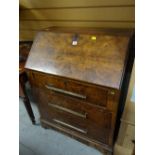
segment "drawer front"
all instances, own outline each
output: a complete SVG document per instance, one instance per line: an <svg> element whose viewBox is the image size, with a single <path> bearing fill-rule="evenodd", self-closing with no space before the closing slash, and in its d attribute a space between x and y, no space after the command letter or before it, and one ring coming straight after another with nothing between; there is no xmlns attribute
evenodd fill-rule
<svg viewBox="0 0 155 155"><path fill-rule="evenodd" d="M76 81L71 80L58 77L51 76L44 74L36 72L31 74L34 74L32 75L33 85L44 88L48 89L51 91L63 94L67 96L68 96L79 99L80 100L86 101L99 106L106 107L107 105L108 90L103 88L83 83Z"/></svg>
<svg viewBox="0 0 155 155"><path fill-rule="evenodd" d="M70 133L74 133L73 132L75 133L83 136L86 137L93 139L95 141L97 141L104 144L109 145L110 145L109 142L109 138L108 133L109 131L106 132L106 130L100 130L95 128L97 128L96 126L92 126L92 128L86 127L88 128L81 128L77 126L79 125L74 125L74 124L63 120L55 117L48 118L44 117L43 118L42 116L41 121L44 120L55 125L60 126L67 130L70 130Z"/></svg>
<svg viewBox="0 0 155 155"><path fill-rule="evenodd" d="M111 128L111 121L112 113L101 108L90 105L86 102L79 102L78 100L66 97L61 94L59 95L52 93L51 94L46 90L42 90L39 95L40 105L39 103L42 118L51 122L53 122L66 128L72 129L74 131L89 137L97 140L104 143L108 144L109 132L110 134Z"/></svg>

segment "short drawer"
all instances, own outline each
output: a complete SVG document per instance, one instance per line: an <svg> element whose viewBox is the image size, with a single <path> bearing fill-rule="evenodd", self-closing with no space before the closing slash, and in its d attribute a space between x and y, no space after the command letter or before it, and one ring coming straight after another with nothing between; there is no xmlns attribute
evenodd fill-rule
<svg viewBox="0 0 155 155"><path fill-rule="evenodd" d="M48 89L50 91L57 92L55 93L60 93L64 95L69 96L73 98L76 98L80 100L86 101L90 103L104 107L108 106L107 105L108 91L106 88L99 87L81 82L67 79L66 78L62 78L49 75L37 72L33 72L31 76L32 82L33 80L33 85L44 88Z"/></svg>

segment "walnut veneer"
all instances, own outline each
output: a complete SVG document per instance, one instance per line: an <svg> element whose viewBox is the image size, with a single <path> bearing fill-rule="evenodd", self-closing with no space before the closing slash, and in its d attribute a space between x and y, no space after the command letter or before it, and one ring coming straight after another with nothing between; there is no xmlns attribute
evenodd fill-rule
<svg viewBox="0 0 155 155"><path fill-rule="evenodd" d="M115 128L115 124L117 116L117 111L119 107L119 101L122 82L126 65L128 46L131 34L131 31L123 31L96 29L52 28L45 31L42 31L37 34L30 52L26 65L27 70L34 95L37 99L41 116L41 122L44 127L50 127L66 134L94 147L107 154L112 154L113 146L113 139ZM73 41L77 41L77 45L72 44Z"/></svg>

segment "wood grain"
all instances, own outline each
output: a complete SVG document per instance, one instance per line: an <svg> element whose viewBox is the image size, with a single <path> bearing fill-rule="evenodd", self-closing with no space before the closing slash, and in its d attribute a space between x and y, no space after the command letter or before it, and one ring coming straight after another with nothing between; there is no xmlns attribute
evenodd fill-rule
<svg viewBox="0 0 155 155"><path fill-rule="evenodd" d="M115 8L111 7L107 7L105 8L94 8L92 9L88 8L82 9L84 8L70 9L63 9L59 10L55 9L51 9L47 10L48 9L38 10L21 10L20 13L20 20L30 19L33 20L37 19L40 20L84 20L82 21L89 20L97 21L100 20L107 20L114 21L118 20L125 21L134 21L134 7L119 7ZM129 13L130 11L130 15Z"/></svg>
<svg viewBox="0 0 155 155"><path fill-rule="evenodd" d="M49 121L49 122L53 122L53 119L56 119L76 127L87 132L85 133L90 137L96 139L101 142L110 145L109 141L110 137L111 125L111 119L113 114L109 111L103 109L99 107L96 107L92 105L82 101L59 94L54 93L50 94L47 90L39 89L40 91L39 97L40 99L40 107L41 115L45 117L43 118ZM69 110L75 111L81 114L87 113L87 114L86 118L83 118L68 112L61 110L63 109L53 108L48 105L48 103L50 103L54 105L58 105L64 108L71 109Z"/></svg>
<svg viewBox="0 0 155 155"><path fill-rule="evenodd" d="M20 0L20 40L33 40L35 34L34 31L53 26L61 26L88 27L102 27L107 28L105 27L112 28L134 28L134 8L134 0L101 0L80 0L76 1L68 0L47 0L43 1L33 0Z"/></svg>
<svg viewBox="0 0 155 155"><path fill-rule="evenodd" d="M87 27L106 28L134 28L134 22L126 21L128 22L118 21L66 21L68 20L62 21L53 21L47 20L43 21L39 20L23 20L21 21L20 22L20 26L19 24L20 30L20 41L26 41L33 40L38 31L45 29L52 26L56 26L73 27L84 27L89 28Z"/></svg>
<svg viewBox="0 0 155 155"><path fill-rule="evenodd" d="M32 20L33 21L27 20L21 20L20 23L19 28L20 26L20 31L25 30L37 30L35 31L39 30L54 26L65 26L82 27L99 27L104 28L102 27L113 28L129 28L134 27L134 22L132 21L124 21L126 22L120 21L98 21L100 22L96 21L66 21L68 20L62 21L57 21L43 20L45 21L39 20L34 20L36 21Z"/></svg>
<svg viewBox="0 0 155 155"><path fill-rule="evenodd" d="M41 120L42 126L53 128L69 135L87 144L95 147L107 155L112 154L114 138L114 133L116 125L117 112L119 108L119 101L122 87L121 84L123 79L125 67L129 41L133 30L103 29L79 28L52 27L38 33L35 39L26 64L26 68L28 73L32 89L38 101L39 108L41 115ZM73 40L77 40L77 45L72 45Z"/></svg>
<svg viewBox="0 0 155 155"><path fill-rule="evenodd" d="M105 6L112 6L129 5L134 5L134 0L109 0L111 1L107 0L80 0L76 1L68 0L43 0L45 1L39 0L41 1L35 0L21 0L19 1L21 8L51 8L55 7L54 8L71 7L86 7L90 6L88 7Z"/></svg>
<svg viewBox="0 0 155 155"><path fill-rule="evenodd" d="M70 33L57 33L41 31L37 36L31 50L29 58L26 65L26 68L48 73L49 74L58 75L64 77L69 77L73 79L78 79L82 81L86 81L92 83L118 89L120 88L120 84L123 72L123 67L126 55L127 45L128 45L129 37L127 36L121 36L94 34L80 34L78 44L77 46L72 46L72 39L74 35L77 31ZM91 37L92 35L96 35L97 40L92 42ZM96 52L96 47L99 49Z"/></svg>

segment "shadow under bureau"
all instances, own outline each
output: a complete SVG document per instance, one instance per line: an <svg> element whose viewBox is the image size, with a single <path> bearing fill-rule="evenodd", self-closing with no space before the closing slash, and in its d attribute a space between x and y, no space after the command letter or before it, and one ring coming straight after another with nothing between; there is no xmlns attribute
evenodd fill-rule
<svg viewBox="0 0 155 155"><path fill-rule="evenodd" d="M128 52L128 46L131 35L131 31L120 31L112 29L107 30L101 29L89 29L83 28L79 29L75 28L62 28L55 27L39 32L36 36L33 44L25 67L27 71L33 94L38 103L39 109L41 116L40 120L43 127L53 128L70 136L80 141L96 148L106 154L113 154L114 133L115 129L120 96Z"/></svg>

